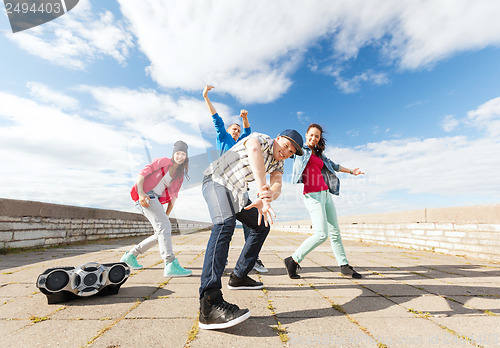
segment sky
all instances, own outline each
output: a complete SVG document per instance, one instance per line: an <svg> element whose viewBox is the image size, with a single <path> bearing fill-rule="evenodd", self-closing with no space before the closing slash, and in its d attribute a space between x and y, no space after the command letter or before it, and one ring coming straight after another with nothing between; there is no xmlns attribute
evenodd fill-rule
<svg viewBox="0 0 500 348"><path fill-rule="evenodd" d="M367 174L355 177L340 172L341 190L334 200L339 216L431 208L500 203L500 2L493 0L449 0L415 1L383 0L234 1L80 0L75 8L56 20L13 34L4 6L0 6L0 197L135 212L129 192L140 170L153 158L171 155L174 141L183 140L189 144L190 180L185 182L171 216L209 222L208 208L201 194L200 178L209 152L215 148L215 128L201 95L205 84L215 85L209 96L226 124L240 121L239 110L245 108L253 131L275 136L285 129L295 129L304 136L309 123L322 124L327 142L326 157L347 168L359 168ZM302 185L291 185L292 160L286 160L282 196L272 204L278 222L309 219L302 199Z"/></svg>

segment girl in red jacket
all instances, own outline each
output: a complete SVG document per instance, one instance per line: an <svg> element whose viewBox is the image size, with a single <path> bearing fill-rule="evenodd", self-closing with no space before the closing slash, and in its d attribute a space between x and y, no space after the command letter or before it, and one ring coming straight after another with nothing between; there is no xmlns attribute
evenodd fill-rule
<svg viewBox="0 0 500 348"><path fill-rule="evenodd" d="M188 170L188 145L182 141L177 141L174 145L172 159L165 157L156 159L139 173L136 183L131 191L131 195L137 206L150 222L154 229L154 234L133 247L130 251L125 253L119 261L127 263L132 269L141 269L144 267L139 264L136 257L158 243L161 256L165 261L164 277L173 277L190 276L193 272L181 266L173 251L171 236L171 224L169 218L179 191ZM166 212L161 204L167 204Z"/></svg>

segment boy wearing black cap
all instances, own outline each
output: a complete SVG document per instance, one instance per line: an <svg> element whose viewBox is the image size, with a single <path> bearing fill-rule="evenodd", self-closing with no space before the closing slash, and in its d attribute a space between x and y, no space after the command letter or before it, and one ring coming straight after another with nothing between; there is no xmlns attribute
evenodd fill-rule
<svg viewBox="0 0 500 348"><path fill-rule="evenodd" d="M248 275L252 268L270 229L268 222L274 213L270 205L281 193L284 160L295 154L302 155L303 140L299 133L294 130L286 130L273 139L264 134L254 133L239 142L215 161L204 171L203 194L207 202L213 225L211 235L207 245L200 285L200 329L220 329L233 326L247 319L250 315L249 309L241 309L237 306L224 301L221 291L222 286L221 279L228 255L230 241L236 225L236 219L247 225L251 230L227 286L234 289L261 289L264 285L251 279ZM255 180L258 188L256 201L250 204L246 195L248 183ZM270 182L266 183L266 174L270 174Z"/></svg>

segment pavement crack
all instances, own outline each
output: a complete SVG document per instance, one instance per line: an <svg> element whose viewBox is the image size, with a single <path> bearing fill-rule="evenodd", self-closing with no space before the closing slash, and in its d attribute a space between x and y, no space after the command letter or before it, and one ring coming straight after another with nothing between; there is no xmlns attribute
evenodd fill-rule
<svg viewBox="0 0 500 348"><path fill-rule="evenodd" d="M270 311L273 317L276 322L276 327L272 327L272 328L276 333L279 337L284 347L288 347L288 343L289 339L288 332L286 328L282 326L281 322L280 322L272 301L269 297L268 291L265 285L262 289L262 291L265 295L265 297L268 303L267 307ZM257 273L257 276L262 283L262 278L260 274L261 273Z"/></svg>

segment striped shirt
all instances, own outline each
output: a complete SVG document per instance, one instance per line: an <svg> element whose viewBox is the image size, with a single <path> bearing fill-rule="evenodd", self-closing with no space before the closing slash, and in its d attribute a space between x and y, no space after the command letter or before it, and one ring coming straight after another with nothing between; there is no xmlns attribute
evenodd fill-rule
<svg viewBox="0 0 500 348"><path fill-rule="evenodd" d="M240 212L244 207L246 202L244 195L248 190L248 183L255 180L251 167L249 163L248 152L245 146L245 142L251 138L256 138L260 143L265 166L265 171L268 175L276 170L283 174L284 162L275 160L273 156L273 148L274 140L267 135L254 132L247 137L237 142L234 146L215 161L204 171L204 176L212 175L212 180L225 187L233 194L233 199L238 202L238 207Z"/></svg>

